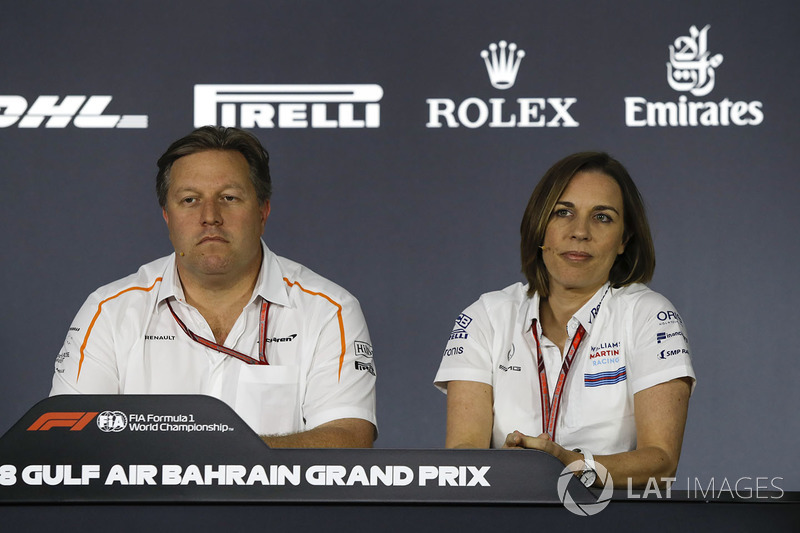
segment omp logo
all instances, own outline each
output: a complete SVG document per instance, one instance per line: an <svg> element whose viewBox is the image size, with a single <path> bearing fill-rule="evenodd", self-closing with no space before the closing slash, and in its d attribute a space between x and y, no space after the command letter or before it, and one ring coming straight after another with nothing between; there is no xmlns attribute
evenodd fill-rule
<svg viewBox="0 0 800 533"><path fill-rule="evenodd" d="M491 128L536 127L576 127L580 125L570 113L569 109L577 102L577 98L543 97L521 97L507 104L505 98L491 98L469 97L458 103L449 98L427 98L429 120L425 126L429 128L454 128L462 126L472 129L487 126ZM509 44L501 40L498 44L493 43L481 53L492 87L506 91L515 85L521 61L527 55L513 43Z"/></svg>
<svg viewBox="0 0 800 533"><path fill-rule="evenodd" d="M662 127L666 126L679 127L746 125L757 125L763 122L762 101L735 101L725 98L719 102L710 101L702 102L690 101L686 94L681 94L676 102L650 102L644 97L625 97L625 122L628 127ZM669 60L666 64L667 68L667 82L673 90L699 97L707 96L716 86L716 70L723 62L723 54L709 52L708 33L711 25L706 25L701 31L695 26L690 26L688 35L678 37L669 48Z"/></svg>
<svg viewBox="0 0 800 533"><path fill-rule="evenodd" d="M199 84L194 86L194 126L219 125L227 127L260 128L378 128L380 124L380 101L383 95L382 86L374 84L326 85L255 85Z"/></svg>
<svg viewBox="0 0 800 533"><path fill-rule="evenodd" d="M492 86L498 89L503 90L513 87L515 82L520 63L525 56L524 50L517 50L517 46L514 42L509 45L506 41L502 40L498 44L491 43L488 50L483 50L480 55L484 59L487 70Z"/></svg>
<svg viewBox="0 0 800 533"><path fill-rule="evenodd" d="M68 427L72 431L81 431L90 422L94 419L98 412L49 412L40 416L26 431L47 431L55 427Z"/></svg>
<svg viewBox="0 0 800 533"><path fill-rule="evenodd" d="M103 114L112 100L112 96L104 95L70 95L62 97L51 95L40 96L29 106L24 96L14 95L0 95L0 128L6 128L17 124L19 128L38 128L44 123L46 128L65 128L72 122L76 128L148 128L148 115L121 115Z"/></svg>

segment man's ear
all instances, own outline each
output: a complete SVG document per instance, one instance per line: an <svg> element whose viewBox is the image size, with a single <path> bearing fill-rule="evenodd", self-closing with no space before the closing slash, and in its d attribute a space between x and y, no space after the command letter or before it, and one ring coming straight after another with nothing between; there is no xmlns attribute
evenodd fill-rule
<svg viewBox="0 0 800 533"><path fill-rule="evenodd" d="M265 200L263 204L260 206L262 225L266 223L271 210L270 200Z"/></svg>

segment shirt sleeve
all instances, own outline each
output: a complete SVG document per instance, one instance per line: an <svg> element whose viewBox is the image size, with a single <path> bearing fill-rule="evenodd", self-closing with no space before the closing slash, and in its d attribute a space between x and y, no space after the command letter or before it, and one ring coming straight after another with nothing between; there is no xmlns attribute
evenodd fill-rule
<svg viewBox="0 0 800 533"><path fill-rule="evenodd" d="M55 368L50 396L62 394L118 394L120 387L114 351L113 329L107 326L108 313L103 313L100 297L95 292L87 300L81 308L70 326L64 343L56 359Z"/></svg>
<svg viewBox="0 0 800 533"><path fill-rule="evenodd" d="M442 356L442 360L433 384L441 391L446 392L448 381L472 381L493 385L492 343L494 336L488 313L482 301L478 300L457 317Z"/></svg>
<svg viewBox="0 0 800 533"><path fill-rule="evenodd" d="M375 392L376 370L371 341L366 322L358 301L350 295L337 301L333 300L334 313L325 313L328 317L322 325L306 382L306 389L303 404L303 416L309 429L334 420L346 418L357 418L367 420L377 427Z"/></svg>
<svg viewBox="0 0 800 533"><path fill-rule="evenodd" d="M680 315L670 301L658 293L651 292L640 299L633 308L631 319L636 326L632 329L633 335L634 352L628 363L632 379L632 388L634 393L677 378L688 377L692 379L692 392L696 381L691 359L691 351L686 327Z"/></svg>

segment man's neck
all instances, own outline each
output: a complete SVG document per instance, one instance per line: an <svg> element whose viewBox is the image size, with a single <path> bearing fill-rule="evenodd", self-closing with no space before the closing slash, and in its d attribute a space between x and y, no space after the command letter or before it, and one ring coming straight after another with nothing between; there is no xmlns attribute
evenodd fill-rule
<svg viewBox="0 0 800 533"><path fill-rule="evenodd" d="M196 308L205 319L211 328L218 343L223 344L228 334L244 308L251 298L257 281L260 268L260 263L254 271L232 279L225 276L203 276L200 280L188 273L182 272L179 266L178 271L186 302Z"/></svg>

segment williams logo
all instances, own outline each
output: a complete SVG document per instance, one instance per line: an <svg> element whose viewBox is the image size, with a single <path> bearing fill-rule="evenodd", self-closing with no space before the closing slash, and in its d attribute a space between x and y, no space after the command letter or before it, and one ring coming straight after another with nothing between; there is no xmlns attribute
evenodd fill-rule
<svg viewBox="0 0 800 533"><path fill-rule="evenodd" d="M646 98L637 96L625 97L625 122L628 127L665 127L728 126L733 125L740 126L757 125L763 123L762 101L732 101L726 97L720 101L693 101L685 94L681 94L676 102L649 102ZM709 52L708 37L710 25L706 25L701 31L694 25L689 30L689 35L678 37L669 48L669 59L666 65L668 85L678 93L688 93L695 97L706 97L714 88L717 80L716 73L723 61L723 54Z"/></svg>
<svg viewBox="0 0 800 533"><path fill-rule="evenodd" d="M380 101L383 95L382 86L374 84L342 85L211 85L203 84L194 86L194 126L219 125L227 127L296 129L301 128L329 129L376 128L380 126Z"/></svg>
<svg viewBox="0 0 800 533"><path fill-rule="evenodd" d="M449 98L428 98L428 128L456 128L462 126L472 129L487 126L491 128L560 127L577 127L579 124L570 113L571 106L577 102L577 98L543 97L520 97L507 102L506 98L483 98L475 96L466 98L459 102ZM519 48L516 43L509 43L503 40L489 45L480 53L488 74L490 83L495 89L504 90L511 89L516 83L522 59L526 57L525 51Z"/></svg>
<svg viewBox="0 0 800 533"><path fill-rule="evenodd" d="M39 96L30 106L24 96L14 95L0 95L0 128L6 128L16 124L20 128L38 128L44 123L44 128L66 128L71 122L75 127L92 129L129 128L148 128L148 115L124 115L104 114L113 97L105 95L68 95L63 97L48 95Z"/></svg>

